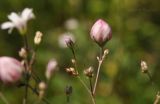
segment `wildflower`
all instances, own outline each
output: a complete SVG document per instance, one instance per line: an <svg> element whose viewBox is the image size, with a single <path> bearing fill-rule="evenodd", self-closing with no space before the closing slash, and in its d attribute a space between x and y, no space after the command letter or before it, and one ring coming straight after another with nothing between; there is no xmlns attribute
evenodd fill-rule
<svg viewBox="0 0 160 104"><path fill-rule="evenodd" d="M107 41L108 41L112 38L112 34L110 26L107 24L109 23L107 23L101 19L99 19L99 21L98 19L92 27L91 30L90 35L93 41L94 40L99 46L103 47Z"/></svg>
<svg viewBox="0 0 160 104"><path fill-rule="evenodd" d="M12 12L9 16L8 14L8 19L11 21L4 22L1 26L2 29L9 29L9 31L7 32L11 33L13 29L14 28L15 28L19 31L21 35L25 34L25 33L27 29L27 22L31 19L35 18L34 13L33 15L32 9L28 8L25 8L22 12L21 14L16 14L18 13Z"/></svg>
<svg viewBox="0 0 160 104"><path fill-rule="evenodd" d="M45 75L48 80L52 77L51 76L56 69L58 63L57 62L55 59L51 59L48 63L46 70L46 71Z"/></svg>
<svg viewBox="0 0 160 104"><path fill-rule="evenodd" d="M142 73L147 73L148 71L148 67L146 62L145 61L141 61L141 69Z"/></svg>
<svg viewBox="0 0 160 104"><path fill-rule="evenodd" d="M66 33L62 34L59 38L59 43L60 47L64 48L71 47L73 46L75 41L75 37L70 33Z"/></svg>
<svg viewBox="0 0 160 104"><path fill-rule="evenodd" d="M5 56L1 57L0 58L0 80L3 82L8 84L9 83L13 83L19 80L20 80L22 73L22 72L24 68L21 63L22 62L20 62L14 58Z"/></svg>
<svg viewBox="0 0 160 104"><path fill-rule="evenodd" d="M35 36L34 39L34 43L37 45L39 45L41 41L43 34L39 31L37 31Z"/></svg>

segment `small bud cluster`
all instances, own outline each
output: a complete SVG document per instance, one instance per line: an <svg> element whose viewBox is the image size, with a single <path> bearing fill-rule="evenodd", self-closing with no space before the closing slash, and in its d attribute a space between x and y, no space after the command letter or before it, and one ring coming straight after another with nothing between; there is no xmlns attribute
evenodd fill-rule
<svg viewBox="0 0 160 104"><path fill-rule="evenodd" d="M141 69L142 73L147 73L148 71L148 67L146 62L145 61L141 61Z"/></svg>
<svg viewBox="0 0 160 104"><path fill-rule="evenodd" d="M76 68L71 67L70 68L66 68L66 72L70 74L70 75L77 76L78 74L78 72L74 69Z"/></svg>
<svg viewBox="0 0 160 104"><path fill-rule="evenodd" d="M37 31L35 37L34 36L34 41L35 45L39 45L42 39L43 34L39 31Z"/></svg>
<svg viewBox="0 0 160 104"><path fill-rule="evenodd" d="M71 95L72 91L72 86L68 85L67 84L65 91L66 95Z"/></svg>
<svg viewBox="0 0 160 104"><path fill-rule="evenodd" d="M43 82L40 82L38 88L39 86L39 98L42 99L44 95L45 91L47 87L45 82L41 81Z"/></svg>
<svg viewBox="0 0 160 104"><path fill-rule="evenodd" d="M26 58L27 57L27 53L25 48L21 48L21 50L19 52L19 56L23 58Z"/></svg>
<svg viewBox="0 0 160 104"><path fill-rule="evenodd" d="M94 76L94 71L93 67L91 67L87 68L85 71L84 69L84 73L87 77L91 77L90 78Z"/></svg>

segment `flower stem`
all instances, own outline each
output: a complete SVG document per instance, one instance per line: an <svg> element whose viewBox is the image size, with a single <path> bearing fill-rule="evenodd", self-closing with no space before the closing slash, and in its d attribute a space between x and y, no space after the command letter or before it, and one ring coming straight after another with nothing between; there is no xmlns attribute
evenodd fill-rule
<svg viewBox="0 0 160 104"><path fill-rule="evenodd" d="M98 67L96 75L96 77L93 90L93 95L95 95L95 93L98 81L99 75L99 74L103 60L102 56L103 58L103 47L101 47L100 50L100 54L98 62Z"/></svg>
<svg viewBox="0 0 160 104"><path fill-rule="evenodd" d="M85 88L89 94L91 98L93 104L97 104L95 102L95 100L93 96L92 93L85 83L84 82L80 77L81 76L77 76L77 77L82 84Z"/></svg>
<svg viewBox="0 0 160 104"><path fill-rule="evenodd" d="M27 57L25 59L25 73L24 71L25 77L24 76L25 80L25 93L23 101L23 104L27 104L28 90L28 86L27 86L29 82L30 77L29 73L30 75L29 70L29 54L28 56L29 52L29 48L28 44L27 37L26 35L23 36L24 40L24 46L26 50L27 54Z"/></svg>
<svg viewBox="0 0 160 104"><path fill-rule="evenodd" d="M92 94L93 97L93 89L92 82L92 78L89 77L90 89L90 90Z"/></svg>

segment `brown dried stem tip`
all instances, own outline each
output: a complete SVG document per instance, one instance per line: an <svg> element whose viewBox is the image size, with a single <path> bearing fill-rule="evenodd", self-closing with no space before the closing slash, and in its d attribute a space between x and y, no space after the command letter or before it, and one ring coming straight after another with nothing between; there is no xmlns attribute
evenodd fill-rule
<svg viewBox="0 0 160 104"><path fill-rule="evenodd" d="M66 72L70 74L70 75L77 76L78 74L78 72L74 69L76 68L71 67L70 68L66 68Z"/></svg>
<svg viewBox="0 0 160 104"><path fill-rule="evenodd" d="M90 77L90 78L94 76L94 71L93 67L90 66L90 67L84 70L84 74L88 77Z"/></svg>

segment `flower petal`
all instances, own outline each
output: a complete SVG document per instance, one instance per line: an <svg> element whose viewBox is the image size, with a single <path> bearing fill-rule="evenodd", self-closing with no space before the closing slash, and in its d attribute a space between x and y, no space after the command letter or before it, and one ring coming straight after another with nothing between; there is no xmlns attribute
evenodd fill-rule
<svg viewBox="0 0 160 104"><path fill-rule="evenodd" d="M11 22L7 21L9 22L5 22L1 25L1 29L7 29L14 28L15 25Z"/></svg>
<svg viewBox="0 0 160 104"><path fill-rule="evenodd" d="M9 29L8 32L10 34L15 26L12 22L5 22L1 25L1 29Z"/></svg>
<svg viewBox="0 0 160 104"><path fill-rule="evenodd" d="M29 8L25 8L22 12L21 14L21 18L25 21L27 21L31 19L35 18L35 16L32 11L33 10Z"/></svg>
<svg viewBox="0 0 160 104"><path fill-rule="evenodd" d="M14 12L13 12L9 15L8 16L9 20L10 20L16 25L20 23L21 21L21 19L19 15Z"/></svg>

